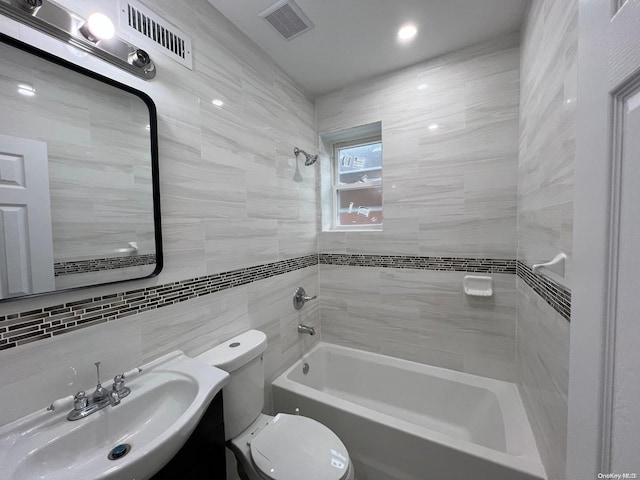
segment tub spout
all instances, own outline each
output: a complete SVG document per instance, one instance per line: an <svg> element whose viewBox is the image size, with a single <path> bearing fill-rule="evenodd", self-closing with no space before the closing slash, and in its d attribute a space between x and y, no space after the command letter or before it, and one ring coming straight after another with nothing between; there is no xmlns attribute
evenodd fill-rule
<svg viewBox="0 0 640 480"><path fill-rule="evenodd" d="M298 325L298 333L303 333L308 334L312 336L315 335L315 331L314 327L307 326L303 325L299 324L301 325Z"/></svg>

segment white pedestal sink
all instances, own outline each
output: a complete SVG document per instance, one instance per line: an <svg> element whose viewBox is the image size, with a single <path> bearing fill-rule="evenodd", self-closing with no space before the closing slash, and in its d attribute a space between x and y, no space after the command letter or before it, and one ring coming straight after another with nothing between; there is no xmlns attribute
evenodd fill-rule
<svg viewBox="0 0 640 480"><path fill-rule="evenodd" d="M228 381L228 374L176 351L144 366L142 373L127 383L132 393L124 398L119 405L107 407L81 420L67 421L68 411L38 411L0 428L0 477L15 480L32 480L36 479L57 480L67 479L118 480L142 480L150 478L174 456L190 436L213 398ZM131 448L128 454L116 460L107 459L109 452L119 444L129 444Z"/></svg>

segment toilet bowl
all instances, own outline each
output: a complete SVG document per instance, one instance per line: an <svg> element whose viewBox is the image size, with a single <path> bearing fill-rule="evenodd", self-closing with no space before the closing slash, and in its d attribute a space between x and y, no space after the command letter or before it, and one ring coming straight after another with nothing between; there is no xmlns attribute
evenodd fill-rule
<svg viewBox="0 0 640 480"><path fill-rule="evenodd" d="M258 330L250 330L203 353L197 357L201 361L226 371L230 374L230 380L223 390L225 437L228 446L233 452L238 462L238 473L243 480L354 480L354 470L344 444L329 428L308 417L280 413L272 417L261 412L264 405L264 363L262 355L267 346L266 335Z"/></svg>

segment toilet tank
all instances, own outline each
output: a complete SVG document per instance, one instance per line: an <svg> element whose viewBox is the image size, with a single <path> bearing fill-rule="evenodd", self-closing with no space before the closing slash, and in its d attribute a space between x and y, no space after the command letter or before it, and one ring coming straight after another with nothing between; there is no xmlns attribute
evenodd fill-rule
<svg viewBox="0 0 640 480"><path fill-rule="evenodd" d="M225 441L234 438L251 424L262 411L264 404L264 363L262 355L267 346L267 337L262 331L250 330L242 334L232 338L213 348L195 357L208 364L226 371L231 375L229 381L223 389L223 395L225 431Z"/></svg>

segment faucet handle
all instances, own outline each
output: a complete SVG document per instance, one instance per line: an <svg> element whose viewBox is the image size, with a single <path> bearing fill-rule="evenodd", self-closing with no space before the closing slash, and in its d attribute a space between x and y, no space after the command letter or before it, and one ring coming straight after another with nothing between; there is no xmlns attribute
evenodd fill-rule
<svg viewBox="0 0 640 480"><path fill-rule="evenodd" d="M117 375L114 377L111 394L114 399L113 394L116 394L118 398L118 402L113 405L118 404L120 399L124 398L130 394L131 392L130 388L125 386L125 380L127 376L127 372L123 374Z"/></svg>
<svg viewBox="0 0 640 480"><path fill-rule="evenodd" d="M122 375L116 375L114 378L112 388L113 391L118 392L122 391L125 387L124 380L124 376Z"/></svg>
<svg viewBox="0 0 640 480"><path fill-rule="evenodd" d="M85 391L78 391L74 397L74 409L75 411L79 411L87 407L88 405L88 399L86 395Z"/></svg>
<svg viewBox="0 0 640 480"><path fill-rule="evenodd" d="M317 298L317 295L312 296L308 296L304 288L299 286L294 293L293 302L294 308L297 310L301 309L307 301L312 300Z"/></svg>

